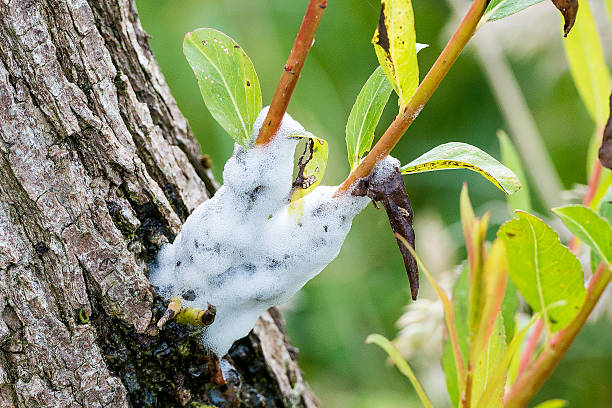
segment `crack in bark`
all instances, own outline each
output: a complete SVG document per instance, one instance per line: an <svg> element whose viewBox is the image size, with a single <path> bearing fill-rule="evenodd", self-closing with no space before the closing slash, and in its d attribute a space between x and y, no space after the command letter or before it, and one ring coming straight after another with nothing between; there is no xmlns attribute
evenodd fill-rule
<svg viewBox="0 0 612 408"><path fill-rule="evenodd" d="M286 406L289 402L310 407L314 405L286 343L273 320L260 323L266 329L239 342L232 353L241 382L221 395L203 380L207 374L205 354L195 332L179 327L163 333L151 332L151 317L164 304L153 296L145 273L161 244L172 239L189 212L209 196L206 189L215 186L188 125L173 100L147 44L132 1L92 1L24 0L0 3L0 211L0 407L61 406L112 407L141 406L139 398L148 390L167 390L180 383L177 393L192 396L192 400L215 404ZM273 355L290 368L287 372L271 372L268 368ZM159 358L153 354L165 342L169 353ZM190 344L187 355L180 344ZM201 366L200 377L191 374ZM176 398L167 402L176 406Z"/></svg>

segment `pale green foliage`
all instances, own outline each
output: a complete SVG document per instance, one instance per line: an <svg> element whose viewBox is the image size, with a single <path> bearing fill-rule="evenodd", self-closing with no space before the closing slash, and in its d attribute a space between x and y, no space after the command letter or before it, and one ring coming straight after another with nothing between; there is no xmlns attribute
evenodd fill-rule
<svg viewBox="0 0 612 408"><path fill-rule="evenodd" d="M479 173L507 194L511 194L519 190L521 186L520 180L513 172L498 161L483 151L475 147L468 144L456 142L451 142L436 147L401 168L402 174L408 174L441 170L450 169L468 169Z"/></svg>
<svg viewBox="0 0 612 408"><path fill-rule="evenodd" d="M349 116L346 128L346 139L349 163L352 170L355 168L363 156L371 147L374 137L374 132L393 89L382 68L379 66L368 79L359 94Z"/></svg>
<svg viewBox="0 0 612 408"><path fill-rule="evenodd" d="M462 359L466 364L467 360L468 344L469 330L468 326L469 300L469 267L466 262L462 267L460 275L457 278L453 287L452 298L454 308L455 328L457 335L460 350L462 354ZM458 407L460 395L459 382L457 375L457 369L452 346L450 340L446 340L443 347L442 366L445 373L447 389L453 407Z"/></svg>
<svg viewBox="0 0 612 408"><path fill-rule="evenodd" d="M246 147L252 142L249 138L253 124L262 107L260 84L252 62L241 47L229 37L219 31L208 28L202 28L189 33L185 37L183 43L183 51L197 79L204 102L213 117L235 141Z"/></svg>
<svg viewBox="0 0 612 408"><path fill-rule="evenodd" d="M609 116L610 74L605 61L601 44L591 9L586 1L581 1L575 24L570 35L563 41L571 73L580 95L590 114L598 126L603 127Z"/></svg>
<svg viewBox="0 0 612 408"><path fill-rule="evenodd" d="M477 404L477 408L489 408L489 404L495 399L498 388L505 383L508 373L511 364L516 355L520 352L520 348L528 331L542 315L539 313L535 313L529 323L521 330L517 331L508 345L502 361L497 366L493 376L487 385L483 394Z"/></svg>
<svg viewBox="0 0 612 408"><path fill-rule="evenodd" d="M492 380L497 373L498 367L502 362L506 349L506 339L502 314L500 312L494 322L493 330L489 338L487 345L481 353L475 368L472 390L472 400L474 404L479 401L487 386ZM503 405L504 382L495 385L495 389L492 392L492 398L490 402L487 406L490 408L501 408Z"/></svg>
<svg viewBox="0 0 612 408"><path fill-rule="evenodd" d="M612 226L612 185L607 190L599 205L599 212L602 217L608 220L608 221Z"/></svg>
<svg viewBox="0 0 612 408"><path fill-rule="evenodd" d="M429 399L410 366L391 342L383 336L375 334L367 336L366 343L370 344L372 343L377 345L383 349L389 356L400 372L408 378L414 387L424 407L429 408L429 407L433 408L433 405Z"/></svg>
<svg viewBox="0 0 612 408"><path fill-rule="evenodd" d="M549 331L555 332L564 328L577 314L585 299L585 292L582 269L578 260L566 247L562 245L556 233L542 221L536 217L525 212L517 211L518 218L505 223L498 232L498 236L504 241L507 253L509 275L524 298L535 311L543 311L545 323Z"/></svg>
<svg viewBox="0 0 612 408"><path fill-rule="evenodd" d="M446 386L450 401L452 407L458 407L460 395L458 380L456 373L456 368L454 359L452 345L447 340L443 346L442 358L441 359L442 368L445 374Z"/></svg>
<svg viewBox="0 0 612 408"><path fill-rule="evenodd" d="M554 399L552 400L546 401L541 403L534 407L535 408L563 408L567 406L567 401L559 399Z"/></svg>
<svg viewBox="0 0 612 408"><path fill-rule="evenodd" d="M495 21L504 18L521 11L545 0L491 0L485 12L484 20L489 21Z"/></svg>
<svg viewBox="0 0 612 408"><path fill-rule="evenodd" d="M521 159L512 142L505 132L499 131L497 134L500 146L502 160L503 164L516 174L517 178L522 181L520 190L513 194L507 196L508 205L511 215L517 209L529 212L531 211L531 201L529 188Z"/></svg>
<svg viewBox="0 0 612 408"><path fill-rule="evenodd" d="M514 335L516 328L515 316L517 312L519 304L518 292L512 280L508 280L506 287L506 291L502 302L501 309L507 341L510 341Z"/></svg>
<svg viewBox="0 0 612 408"><path fill-rule="evenodd" d="M455 314L455 326L458 336L460 349L464 357L467 356L468 348L469 328L468 324L469 308L469 293L470 289L469 268L468 262L465 262L463 266L460 274L457 278L453 287L452 296Z"/></svg>
<svg viewBox="0 0 612 408"><path fill-rule="evenodd" d="M417 59L416 38L414 23L414 15L411 0L381 0L382 8L382 21L385 25L377 27L372 41L380 64L399 97L399 107L403 106L411 99L419 85L419 71Z"/></svg>
<svg viewBox="0 0 612 408"><path fill-rule="evenodd" d="M553 209L553 211L564 223L571 232L590 247L598 255L599 259L603 259L607 263L609 267L612 266L612 228L609 223L590 208L580 205L570 205Z"/></svg>

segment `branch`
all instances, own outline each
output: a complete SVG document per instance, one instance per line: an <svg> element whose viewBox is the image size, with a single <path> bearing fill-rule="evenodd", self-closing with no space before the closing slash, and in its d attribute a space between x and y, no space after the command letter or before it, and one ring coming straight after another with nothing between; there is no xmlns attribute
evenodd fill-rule
<svg viewBox="0 0 612 408"><path fill-rule="evenodd" d="M540 388L570 347L579 332L580 332L611 279L612 273L602 262L589 283L586 299L579 313L567 327L556 334L537 359L529 368L515 383L505 398L504 408L517 408L524 407Z"/></svg>
<svg viewBox="0 0 612 408"><path fill-rule="evenodd" d="M272 140L278 129L283 118L305 62L308 53L314 43L314 37L324 11L327 5L327 0L310 0L310 1L292 49L276 89L268 112L266 118L256 141L256 145L266 144Z"/></svg>
<svg viewBox="0 0 612 408"><path fill-rule="evenodd" d="M404 108L402 113L398 115L378 142L360 164L351 173L338 189L337 195L347 191L358 179L368 176L378 161L384 159L398 142L415 119L435 91L475 32L488 4L488 0L475 0L460 25L422 82L411 100Z"/></svg>

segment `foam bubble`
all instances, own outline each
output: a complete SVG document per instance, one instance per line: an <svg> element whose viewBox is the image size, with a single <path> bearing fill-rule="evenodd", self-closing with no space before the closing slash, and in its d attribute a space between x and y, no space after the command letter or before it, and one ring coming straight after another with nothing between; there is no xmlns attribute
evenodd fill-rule
<svg viewBox="0 0 612 408"><path fill-rule="evenodd" d="M233 155L226 163L223 174L224 184L211 199L203 203L190 215L173 243L164 246L158 255L157 264L152 270L150 279L153 285L158 286L165 297L190 293L189 300L184 300L184 305L202 308L209 302L217 307L216 322L203 330L203 342L219 356L225 355L234 341L248 334L261 314L270 307L286 302L307 282L323 270L337 256L350 229L352 220L369 202L368 198L345 195L337 198L333 197L337 187L319 186L304 198L303 216L299 217L288 212L294 164L294 152L299 140L290 135L306 135L306 130L286 113L275 139L266 145L246 149L236 144ZM268 112L266 107L258 116L251 137L254 141Z"/></svg>

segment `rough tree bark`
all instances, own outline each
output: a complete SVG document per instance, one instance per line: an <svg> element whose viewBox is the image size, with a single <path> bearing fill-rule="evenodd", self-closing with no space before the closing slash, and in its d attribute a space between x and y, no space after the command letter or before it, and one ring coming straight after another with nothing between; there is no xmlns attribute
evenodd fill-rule
<svg viewBox="0 0 612 408"><path fill-rule="evenodd" d="M214 363L198 343L198 333L172 323L159 333L153 326L165 307L147 281L147 266L162 243L172 240L190 211L210 196L215 184L184 117L180 113L147 44L147 36L140 25L134 3L129 0L0 0L0 407L13 407L242 406L316 406L295 362L295 353L284 337L280 315L273 310L262 317L250 336L236 343L227 358L239 373L230 373L227 386L210 384Z"/></svg>

